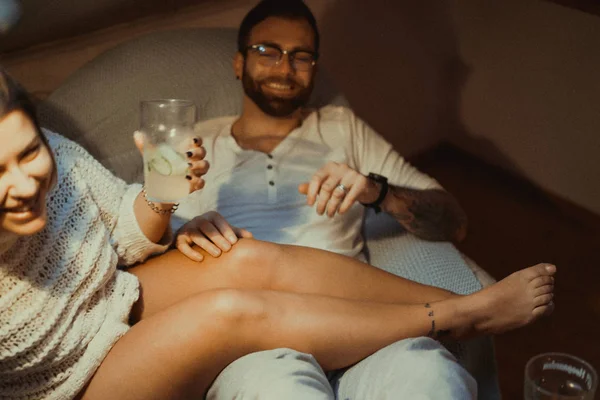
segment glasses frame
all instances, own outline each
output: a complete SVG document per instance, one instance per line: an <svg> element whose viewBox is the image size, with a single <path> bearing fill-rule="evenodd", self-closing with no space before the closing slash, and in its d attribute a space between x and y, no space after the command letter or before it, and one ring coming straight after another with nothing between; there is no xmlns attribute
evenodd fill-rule
<svg viewBox="0 0 600 400"><path fill-rule="evenodd" d="M247 56L248 51L253 50L259 50L260 47L271 48L279 51L279 57L272 66L279 66L283 59L284 55L287 55L290 65L294 70L301 71L310 71L316 65L318 58L318 53L313 51L302 49L289 50L285 50L275 44L267 43L259 43L247 46L244 50L244 55ZM309 67L305 70L301 68L299 69L295 63L296 60L295 55L298 53L306 53L311 55L313 59ZM259 57L261 55L258 51Z"/></svg>

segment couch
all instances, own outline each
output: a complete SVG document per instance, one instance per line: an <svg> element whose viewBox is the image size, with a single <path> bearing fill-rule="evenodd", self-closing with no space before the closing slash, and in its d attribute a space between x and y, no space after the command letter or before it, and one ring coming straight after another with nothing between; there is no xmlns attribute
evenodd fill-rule
<svg viewBox="0 0 600 400"><path fill-rule="evenodd" d="M241 110L242 88L234 76L231 63L235 48L236 31L232 29L215 28L157 32L128 41L102 54L72 75L39 106L41 124L80 143L117 175L130 182L143 181L142 160L132 142L132 132L139 127L139 100L157 98L182 98L194 100L198 106L200 119L239 114ZM387 215L369 213L363 230L367 241L367 257L371 264L396 274L425 284L434 285L462 294L473 292L494 281L481 268L464 256L450 243L426 242L404 232L399 224ZM489 336L461 342L444 343L477 380L480 399L499 399L493 343ZM311 103L316 106L330 103L346 105L344 97L336 91L324 71L320 71Z"/></svg>

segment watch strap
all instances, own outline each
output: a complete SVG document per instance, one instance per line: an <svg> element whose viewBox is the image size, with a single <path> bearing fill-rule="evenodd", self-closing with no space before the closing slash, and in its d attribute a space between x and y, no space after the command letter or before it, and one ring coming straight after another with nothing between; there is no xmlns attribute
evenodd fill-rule
<svg viewBox="0 0 600 400"><path fill-rule="evenodd" d="M389 188L388 181L386 177L378 174L373 173L369 173L368 178L380 184L381 184L381 189L378 198L374 202L366 204L365 203L361 203L363 206L374 209L376 213L382 212L380 206L383 202L387 195Z"/></svg>

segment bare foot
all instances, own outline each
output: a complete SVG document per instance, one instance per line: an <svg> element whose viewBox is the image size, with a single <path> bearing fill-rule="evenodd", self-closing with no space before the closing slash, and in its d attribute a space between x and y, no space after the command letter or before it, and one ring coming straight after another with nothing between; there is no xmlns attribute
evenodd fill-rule
<svg viewBox="0 0 600 400"><path fill-rule="evenodd" d="M459 336L469 336L473 334L498 334L530 324L542 316L550 314L554 310L553 298L555 266L550 264L538 264L538 265L515 272L499 282L471 295L465 296L457 300L457 307L460 314L467 316L467 323L452 330Z"/></svg>

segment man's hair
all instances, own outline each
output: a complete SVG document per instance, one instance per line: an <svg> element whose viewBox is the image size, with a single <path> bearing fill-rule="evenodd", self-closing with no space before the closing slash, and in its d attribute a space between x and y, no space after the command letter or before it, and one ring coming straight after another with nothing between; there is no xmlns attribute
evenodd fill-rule
<svg viewBox="0 0 600 400"><path fill-rule="evenodd" d="M241 23L238 33L238 51L243 53L248 45L248 40L252 29L261 22L270 17L276 17L294 20L304 20L308 22L314 32L315 42L315 51L318 55L320 38L315 17L309 8L302 0L261 0L254 8L250 10Z"/></svg>

